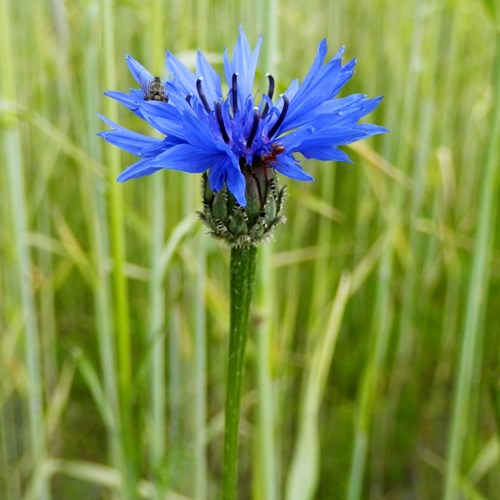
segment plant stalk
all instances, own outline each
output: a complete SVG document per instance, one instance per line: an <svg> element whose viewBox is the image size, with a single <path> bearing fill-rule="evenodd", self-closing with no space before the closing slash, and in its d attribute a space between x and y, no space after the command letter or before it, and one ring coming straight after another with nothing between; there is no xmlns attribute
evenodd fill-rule
<svg viewBox="0 0 500 500"><path fill-rule="evenodd" d="M223 500L233 500L237 498L238 461L238 434L240 410L242 381L243 377L245 348L248 335L248 322L251 299L253 294L255 273L256 253L256 247L246 247L242 248L232 248L230 266L230 331L225 412L225 425L223 465L224 469L223 478Z"/></svg>

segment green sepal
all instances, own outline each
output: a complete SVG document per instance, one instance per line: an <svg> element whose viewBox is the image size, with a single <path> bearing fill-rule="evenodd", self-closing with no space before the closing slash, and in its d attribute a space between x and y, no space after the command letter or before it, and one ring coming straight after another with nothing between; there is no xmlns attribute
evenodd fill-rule
<svg viewBox="0 0 500 500"><path fill-rule="evenodd" d="M276 174L273 168L257 160L253 165L241 165L242 171L245 176L247 205L243 207L237 203L234 197L224 186L218 193L210 189L207 174L203 174L202 192L203 196L203 211L198 214L210 230L211 235L226 242L232 247L239 248L257 246L271 237L274 229L278 225L286 220L282 214L285 195L285 188L279 189Z"/></svg>

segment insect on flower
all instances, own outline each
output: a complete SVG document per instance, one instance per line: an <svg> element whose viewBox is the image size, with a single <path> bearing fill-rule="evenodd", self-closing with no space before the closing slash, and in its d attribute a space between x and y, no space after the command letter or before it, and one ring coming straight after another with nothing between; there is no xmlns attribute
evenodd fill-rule
<svg viewBox="0 0 500 500"><path fill-rule="evenodd" d="M168 96L165 91L165 87L159 76L155 76L152 81L150 81L145 89L143 87L144 97L144 101L155 101L168 102Z"/></svg>
<svg viewBox="0 0 500 500"><path fill-rule="evenodd" d="M277 161L277 156L281 154L285 151L285 147L282 145L278 143L272 143L271 146L271 152L262 155L261 158L262 163L270 166Z"/></svg>

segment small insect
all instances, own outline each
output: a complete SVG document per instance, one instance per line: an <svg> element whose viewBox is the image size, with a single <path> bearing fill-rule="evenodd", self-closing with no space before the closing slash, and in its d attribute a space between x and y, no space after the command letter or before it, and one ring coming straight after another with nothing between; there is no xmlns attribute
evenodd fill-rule
<svg viewBox="0 0 500 500"><path fill-rule="evenodd" d="M143 88L144 96L144 101L155 101L168 102L168 96L165 90L165 87L159 76L155 76L154 79L147 84L146 88Z"/></svg>
<svg viewBox="0 0 500 500"><path fill-rule="evenodd" d="M285 151L285 147L283 145L276 143L272 143L271 146L271 152L270 152L266 154L262 155L261 159L264 164L271 164L275 162L278 155L283 153Z"/></svg>

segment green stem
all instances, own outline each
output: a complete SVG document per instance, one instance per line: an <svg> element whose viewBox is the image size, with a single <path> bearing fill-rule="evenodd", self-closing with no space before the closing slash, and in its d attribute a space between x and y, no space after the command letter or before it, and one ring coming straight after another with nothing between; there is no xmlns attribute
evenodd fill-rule
<svg viewBox="0 0 500 500"><path fill-rule="evenodd" d="M245 347L248 334L248 322L251 299L253 294L256 256L256 247L248 248L232 248L231 252L230 275L230 329L225 416L224 455L223 500L229 500L236 499L237 495L238 446L238 432L242 382L243 376Z"/></svg>

